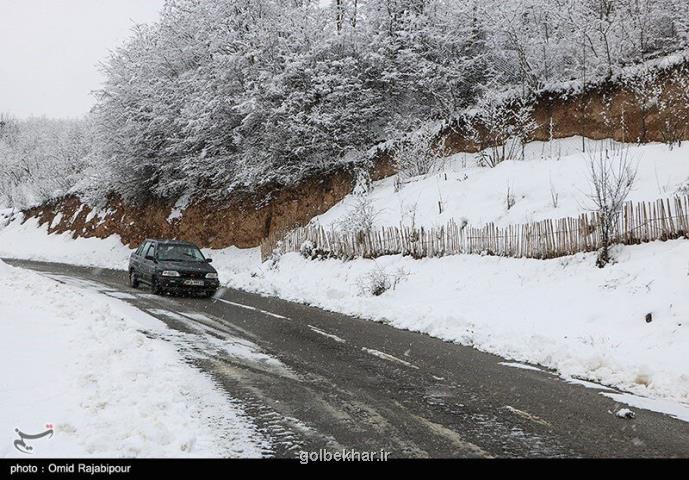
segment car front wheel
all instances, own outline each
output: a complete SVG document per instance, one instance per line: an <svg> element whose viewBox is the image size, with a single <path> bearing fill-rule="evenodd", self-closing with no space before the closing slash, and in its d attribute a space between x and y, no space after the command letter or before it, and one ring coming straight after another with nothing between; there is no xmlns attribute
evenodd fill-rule
<svg viewBox="0 0 689 480"><path fill-rule="evenodd" d="M151 288L151 293L155 294L156 295L160 295L162 292L155 277L153 277L150 284Z"/></svg>
<svg viewBox="0 0 689 480"><path fill-rule="evenodd" d="M129 283L130 287L137 289L139 285L139 282L134 271L131 271L129 275Z"/></svg>

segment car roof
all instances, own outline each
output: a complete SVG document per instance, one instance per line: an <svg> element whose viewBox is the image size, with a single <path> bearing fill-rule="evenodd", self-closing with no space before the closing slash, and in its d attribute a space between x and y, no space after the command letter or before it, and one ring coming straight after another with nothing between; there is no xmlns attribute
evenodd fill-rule
<svg viewBox="0 0 689 480"><path fill-rule="evenodd" d="M180 245L191 246L196 247L196 245L190 242L185 241L181 240L177 240L157 239L147 239L143 242L154 242L160 244L176 245Z"/></svg>

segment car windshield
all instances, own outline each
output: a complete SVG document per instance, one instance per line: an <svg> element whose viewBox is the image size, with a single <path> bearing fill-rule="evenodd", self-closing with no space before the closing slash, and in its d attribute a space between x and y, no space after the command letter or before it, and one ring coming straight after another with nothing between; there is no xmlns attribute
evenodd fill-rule
<svg viewBox="0 0 689 480"><path fill-rule="evenodd" d="M173 244L167 245L163 244L158 247L158 260L163 261L193 261L200 262L205 261L205 259L201 252L197 247L193 246L177 244Z"/></svg>

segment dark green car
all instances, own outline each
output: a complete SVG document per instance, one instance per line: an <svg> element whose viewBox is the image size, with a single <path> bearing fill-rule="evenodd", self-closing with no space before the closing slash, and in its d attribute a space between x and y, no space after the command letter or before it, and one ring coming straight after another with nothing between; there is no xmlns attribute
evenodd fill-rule
<svg viewBox="0 0 689 480"><path fill-rule="evenodd" d="M205 258L197 246L188 242L173 240L153 240L149 239L144 241L130 257L129 268L129 282L131 287L136 288L142 283L149 285L153 293L157 294L170 293L199 295L209 297L213 295L219 287L218 272L210 265L211 259Z"/></svg>

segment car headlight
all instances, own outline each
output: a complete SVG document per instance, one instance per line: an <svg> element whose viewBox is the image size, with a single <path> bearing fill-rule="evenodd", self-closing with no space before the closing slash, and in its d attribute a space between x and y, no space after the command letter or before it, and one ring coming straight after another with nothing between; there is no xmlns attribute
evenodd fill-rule
<svg viewBox="0 0 689 480"><path fill-rule="evenodd" d="M178 277L181 275L176 271L167 271L167 270L162 272L162 276L169 277Z"/></svg>
<svg viewBox="0 0 689 480"><path fill-rule="evenodd" d="M216 273L207 273L205 277L205 278L210 279L218 279L218 274Z"/></svg>

